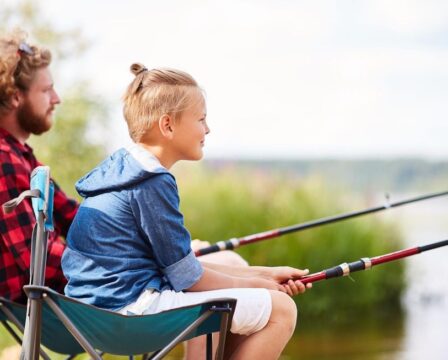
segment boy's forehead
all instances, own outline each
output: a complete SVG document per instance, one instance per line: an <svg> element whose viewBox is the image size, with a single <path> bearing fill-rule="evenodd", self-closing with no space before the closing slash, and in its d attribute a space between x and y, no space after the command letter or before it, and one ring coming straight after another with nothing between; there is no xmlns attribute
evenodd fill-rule
<svg viewBox="0 0 448 360"><path fill-rule="evenodd" d="M206 102L204 96L201 94L203 93L197 93L192 102L194 106L193 105L194 112L200 114L202 117L202 115L206 115L207 111L206 106Z"/></svg>

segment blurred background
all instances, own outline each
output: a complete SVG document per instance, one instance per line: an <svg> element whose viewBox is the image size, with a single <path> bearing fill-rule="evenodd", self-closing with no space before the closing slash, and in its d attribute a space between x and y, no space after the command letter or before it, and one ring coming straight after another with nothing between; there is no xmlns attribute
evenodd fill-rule
<svg viewBox="0 0 448 360"><path fill-rule="evenodd" d="M448 171L447 121L448 67L448 3L441 1L233 1L120 1L0 0L0 30L10 30L17 26L29 32L30 41L47 45L55 55L52 67L56 87L62 98L52 131L30 141L39 160L51 166L53 176L70 195L76 196L73 183L106 156L130 141L121 112L121 97L132 78L128 67L136 61L152 67L175 67L191 73L205 89L211 133L206 140L205 157L200 163L181 163L173 169L179 184L182 210L192 237L215 242L353 210L384 204L388 193L391 201L447 189ZM295 298L300 310L297 331L281 358L286 359L447 359L446 333L448 321L447 249L440 249L344 278L315 284L313 290ZM345 262L444 239L448 234L448 200L443 198L242 247L237 251L253 265L288 265L317 271ZM0 335L0 359L13 359L14 342L2 328ZM182 358L181 346L171 353L172 359Z"/></svg>

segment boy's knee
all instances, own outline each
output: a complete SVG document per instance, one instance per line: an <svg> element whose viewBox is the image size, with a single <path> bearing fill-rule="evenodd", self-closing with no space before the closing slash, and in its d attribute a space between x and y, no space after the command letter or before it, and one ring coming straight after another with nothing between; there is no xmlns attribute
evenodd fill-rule
<svg viewBox="0 0 448 360"><path fill-rule="evenodd" d="M225 250L227 251L222 251L214 253L199 257L200 262L202 259L203 261L218 264L232 266L248 266L247 261L243 259L240 255L232 251Z"/></svg>
<svg viewBox="0 0 448 360"><path fill-rule="evenodd" d="M277 291L270 291L272 300L272 309L271 320L274 322L283 324L285 328L285 331L287 331L291 334L293 333L296 325L297 319L297 307L295 303L292 298L288 295L284 293Z"/></svg>

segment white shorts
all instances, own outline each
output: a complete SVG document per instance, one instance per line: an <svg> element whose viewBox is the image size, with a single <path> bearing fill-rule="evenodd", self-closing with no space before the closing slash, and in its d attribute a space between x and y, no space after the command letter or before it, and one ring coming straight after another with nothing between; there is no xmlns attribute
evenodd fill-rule
<svg viewBox="0 0 448 360"><path fill-rule="evenodd" d="M159 292L150 289L143 292L136 301L119 310L118 312L125 315L144 315L157 313L168 310L196 304L211 300L223 298L236 298L237 302L230 330L233 334L249 335L263 329L266 325L270 317L272 308L272 302L270 294L267 289L259 288L233 288L199 292L177 292L170 290Z"/></svg>

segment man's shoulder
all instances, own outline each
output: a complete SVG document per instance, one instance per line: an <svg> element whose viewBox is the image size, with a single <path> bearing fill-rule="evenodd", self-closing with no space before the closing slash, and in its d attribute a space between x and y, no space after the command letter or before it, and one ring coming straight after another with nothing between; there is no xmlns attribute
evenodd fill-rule
<svg viewBox="0 0 448 360"><path fill-rule="evenodd" d="M18 152L7 142L0 138L0 173L2 176L23 174L24 175L29 176L29 169L23 156Z"/></svg>
<svg viewBox="0 0 448 360"><path fill-rule="evenodd" d="M4 137L0 136L0 152L3 152L8 153L12 151L12 147L11 145Z"/></svg>
<svg viewBox="0 0 448 360"><path fill-rule="evenodd" d="M5 139L0 139L0 161L1 167L3 167L7 164L11 164L19 162L19 157L10 144L6 141L3 140Z"/></svg>

